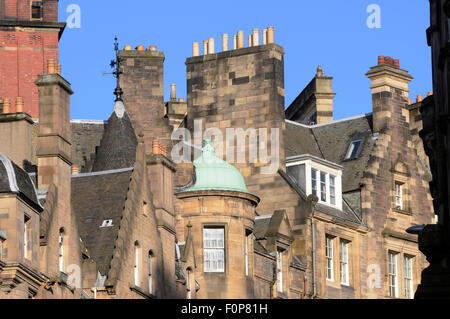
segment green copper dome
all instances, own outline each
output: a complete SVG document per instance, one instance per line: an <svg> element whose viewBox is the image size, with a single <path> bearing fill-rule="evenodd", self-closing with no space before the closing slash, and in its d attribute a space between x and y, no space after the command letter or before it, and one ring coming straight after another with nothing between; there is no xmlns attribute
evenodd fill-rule
<svg viewBox="0 0 450 319"><path fill-rule="evenodd" d="M210 140L206 140L204 148L202 150L202 155L194 161L196 177L196 182L194 186L186 190L187 192L191 191L208 190L221 190L234 191L248 193L243 177L237 168L230 164L216 157L215 152Z"/></svg>

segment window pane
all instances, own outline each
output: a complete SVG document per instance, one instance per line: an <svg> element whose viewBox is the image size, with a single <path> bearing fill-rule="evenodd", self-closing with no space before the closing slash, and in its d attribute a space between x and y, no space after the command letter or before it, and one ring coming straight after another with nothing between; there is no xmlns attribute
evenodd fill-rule
<svg viewBox="0 0 450 319"><path fill-rule="evenodd" d="M204 228L204 272L224 272L224 228Z"/></svg>
<svg viewBox="0 0 450 319"><path fill-rule="evenodd" d="M312 194L317 196L317 171L313 169L311 171L312 187Z"/></svg>
<svg viewBox="0 0 450 319"><path fill-rule="evenodd" d="M335 177L331 175L329 176L330 190L330 202L333 206L334 205L336 204L335 191Z"/></svg>
<svg viewBox="0 0 450 319"><path fill-rule="evenodd" d="M326 202L326 174L322 172L320 173L321 185L321 200L325 202Z"/></svg>
<svg viewBox="0 0 450 319"><path fill-rule="evenodd" d="M359 148L362 141L363 140L355 140L357 141L352 141L350 145L346 155L346 159L351 159L356 157L358 153Z"/></svg>

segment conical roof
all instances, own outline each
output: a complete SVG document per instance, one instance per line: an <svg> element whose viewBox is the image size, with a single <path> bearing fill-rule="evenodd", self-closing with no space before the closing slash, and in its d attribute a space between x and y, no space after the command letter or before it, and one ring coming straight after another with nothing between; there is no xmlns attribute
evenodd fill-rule
<svg viewBox="0 0 450 319"><path fill-rule="evenodd" d="M186 192L204 190L221 190L234 191L248 193L248 191L243 177L237 168L230 164L216 157L215 152L210 140L206 140L201 156L194 161L195 172L196 176L196 181L194 186L186 190Z"/></svg>
<svg viewBox="0 0 450 319"><path fill-rule="evenodd" d="M95 172L109 170L132 167L135 162L136 156L137 138L130 119L125 110L125 107L122 101L119 100L115 102L114 109L110 117L97 152L92 171Z"/></svg>

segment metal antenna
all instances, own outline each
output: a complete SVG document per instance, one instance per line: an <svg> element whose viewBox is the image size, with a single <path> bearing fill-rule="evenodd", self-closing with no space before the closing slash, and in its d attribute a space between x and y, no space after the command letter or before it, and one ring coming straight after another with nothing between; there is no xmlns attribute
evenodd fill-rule
<svg viewBox="0 0 450 319"><path fill-rule="evenodd" d="M121 88L119 82L120 75L123 73L120 69L121 63L123 59L119 57L119 46L117 36L115 38L114 48L116 55L116 59L111 61L110 66L111 68L115 69L112 73L117 80L116 87L114 93L115 97L116 95L116 100L114 101L122 101L123 90Z"/></svg>

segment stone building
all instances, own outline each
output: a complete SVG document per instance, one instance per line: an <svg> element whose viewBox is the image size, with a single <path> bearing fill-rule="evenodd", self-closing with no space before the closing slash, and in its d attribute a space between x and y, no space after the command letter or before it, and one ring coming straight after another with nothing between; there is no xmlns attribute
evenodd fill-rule
<svg viewBox="0 0 450 319"><path fill-rule="evenodd" d="M418 104L408 103L408 83L413 79L397 60L382 56L366 75L371 81L373 113L333 121L333 78L326 76L320 66L309 84L286 109L284 95L284 49L274 42L274 29L270 26L261 33L254 29L245 48L243 30L234 35L231 48L227 34L222 36L223 52L216 52L214 39L205 40L201 56L198 43L193 43L193 56L186 59L187 98L177 99L175 85L171 87L170 101L164 102L164 53L153 46L126 46L118 54L118 86L112 113L107 121L70 120L70 83L61 76L55 57L49 57L43 70L28 70L37 74L31 89L37 91L38 105L2 84L3 105L0 126L0 298L292 298L411 298L419 282L419 275L427 263L417 247L417 235L405 233L410 226L433 223L433 209L428 184L431 178L427 159L418 135L421 125ZM29 25L22 12L11 7L23 1L0 1L0 7L22 15L0 17L0 32L3 24ZM36 1L42 3L43 23L57 1ZM1 59L0 69L19 74L23 72ZM180 163L175 155L189 150ZM35 10L34 0L27 10Z"/></svg>

